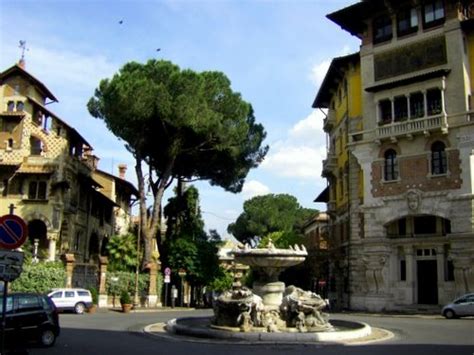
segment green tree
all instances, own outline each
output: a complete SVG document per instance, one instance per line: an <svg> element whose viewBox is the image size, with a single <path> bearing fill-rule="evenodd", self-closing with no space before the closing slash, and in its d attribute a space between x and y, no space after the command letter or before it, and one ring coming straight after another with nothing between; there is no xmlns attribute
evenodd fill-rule
<svg viewBox="0 0 474 355"><path fill-rule="evenodd" d="M151 60L144 64L133 62L125 64L113 78L102 80L87 106L92 116L103 119L108 128L118 137L126 142L126 147L135 157L140 204L141 238L144 243L144 266L152 260L152 239L158 235L160 212L164 190L176 179L189 180L196 179L207 180L232 192L240 191L248 172L262 161L268 150L267 146L261 147L266 134L262 125L256 123L251 105L243 100L239 94L232 91L229 80L223 73L210 71L198 73L191 70L183 70L169 61ZM148 169L148 183L152 190L154 198L149 214L145 198L145 179L144 164Z"/></svg>
<svg viewBox="0 0 474 355"><path fill-rule="evenodd" d="M133 233L129 233L124 235L113 235L108 242L106 247L109 259L109 271L134 271L136 267L137 263L137 238Z"/></svg>
<svg viewBox="0 0 474 355"><path fill-rule="evenodd" d="M248 243L252 245L257 245L262 239L264 243L268 243L268 239L273 236L272 240L276 246L283 247L294 244L302 235L302 229L303 223L317 210L308 209L301 207L296 198L287 194L268 194L261 196L257 196L244 202L243 211L239 216L236 221L228 226L228 232L232 234L236 239L243 243Z"/></svg>

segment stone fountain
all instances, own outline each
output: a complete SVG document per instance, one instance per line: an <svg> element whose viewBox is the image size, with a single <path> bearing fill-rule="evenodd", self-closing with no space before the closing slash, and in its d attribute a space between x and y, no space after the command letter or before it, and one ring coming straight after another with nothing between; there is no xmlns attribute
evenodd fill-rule
<svg viewBox="0 0 474 355"><path fill-rule="evenodd" d="M270 241L268 247L252 249L248 245L232 250L235 264L248 265L254 272L256 279L251 289L240 286L240 282L235 282L233 289L223 293L214 302L214 317L192 317L173 319L167 322L166 330L172 334L207 338L233 340L238 341L299 343L326 342L342 342L365 337L371 335L371 327L366 323L342 320L329 320L329 315L322 310L328 305L325 300L315 293L292 286L286 287L284 283L278 280L280 273L287 268L298 264L304 261L307 255L305 247L296 245L287 249L276 248Z"/></svg>
<svg viewBox="0 0 474 355"><path fill-rule="evenodd" d="M215 303L213 327L238 327L242 332L259 331L273 332L290 331L304 332L329 331L333 329L332 325L328 322L328 315L321 310L328 304L319 295L293 286L286 287L278 278L281 272L287 268L303 262L307 256L307 252L304 246L295 246L288 249L278 249L270 242L267 248L251 249L248 245L233 251L235 262L250 266L256 276L256 280L253 284L253 291L243 287L228 291L219 296Z"/></svg>

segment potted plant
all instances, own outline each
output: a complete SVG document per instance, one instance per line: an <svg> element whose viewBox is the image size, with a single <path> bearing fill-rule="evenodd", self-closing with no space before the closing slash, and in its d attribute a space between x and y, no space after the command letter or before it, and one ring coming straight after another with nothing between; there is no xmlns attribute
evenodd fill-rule
<svg viewBox="0 0 474 355"><path fill-rule="evenodd" d="M133 305L132 302L130 295L127 290L123 290L120 297L120 301L122 308L123 313L129 313Z"/></svg>
<svg viewBox="0 0 474 355"><path fill-rule="evenodd" d="M88 309L88 313L95 313L97 308L98 300L98 292L96 288L93 287L89 289L92 299L92 304Z"/></svg>

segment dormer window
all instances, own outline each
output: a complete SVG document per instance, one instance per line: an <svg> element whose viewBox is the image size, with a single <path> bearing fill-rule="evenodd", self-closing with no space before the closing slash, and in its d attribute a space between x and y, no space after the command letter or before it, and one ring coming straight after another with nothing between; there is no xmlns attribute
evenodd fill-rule
<svg viewBox="0 0 474 355"><path fill-rule="evenodd" d="M428 28L436 26L444 23L445 15L444 5L442 0L432 1L426 2L423 6L423 24L424 28Z"/></svg>
<svg viewBox="0 0 474 355"><path fill-rule="evenodd" d="M374 44L383 42L388 41L392 39L392 21L391 17L387 14L375 18L373 22L373 40Z"/></svg>
<svg viewBox="0 0 474 355"><path fill-rule="evenodd" d="M14 101L8 101L7 106L7 111L9 112L13 112L15 107L15 105Z"/></svg>
<svg viewBox="0 0 474 355"><path fill-rule="evenodd" d="M16 111L23 111L24 109L24 102L20 101L18 101L16 105Z"/></svg>
<svg viewBox="0 0 474 355"><path fill-rule="evenodd" d="M418 29L418 17L417 12L415 8L407 8L400 11L397 15L397 35L400 37L412 33L416 32Z"/></svg>

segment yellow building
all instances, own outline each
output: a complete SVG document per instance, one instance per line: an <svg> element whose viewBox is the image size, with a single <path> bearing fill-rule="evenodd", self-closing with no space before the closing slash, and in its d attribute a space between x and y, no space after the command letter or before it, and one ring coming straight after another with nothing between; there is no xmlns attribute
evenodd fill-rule
<svg viewBox="0 0 474 355"><path fill-rule="evenodd" d="M50 108L57 100L47 87L24 69L24 61L0 73L0 215L8 214L12 205L15 213L27 222L30 243L38 246L38 255L40 259L55 260L65 254L73 254L77 262L94 262L103 251L104 240L115 232L116 220L114 210L121 206L126 214L130 213L129 201L132 194L136 194L136 190L128 183L122 183L122 179L114 177L96 170L98 158L92 155L92 147L81 134L52 112ZM125 186L108 193L100 192L108 186ZM120 193L120 200L116 197Z"/></svg>
<svg viewBox="0 0 474 355"><path fill-rule="evenodd" d="M349 150L349 138L352 131L362 128L362 108L360 63L359 52L341 57L334 58L322 83L313 104L313 108L324 109L326 113L323 127L327 135L327 157L323 162L322 176L327 179L328 187L315 201L320 202L327 202L329 219L327 223L329 263L328 290L328 296L332 301L334 307L347 307L349 303L347 293L343 290L347 290L350 278L350 243L351 223L357 223L357 215L354 211L361 202L361 188L363 184L360 173L360 168Z"/></svg>
<svg viewBox="0 0 474 355"><path fill-rule="evenodd" d="M474 6L471 0L398 1L366 0L329 14L328 18L361 40L359 60L361 93L354 96L362 103L361 120L349 125L346 149L349 161L349 183L348 194L349 218L347 260L347 282L342 291L346 305L352 308L374 310L431 307L435 309L459 295L474 291L474 175L474 126L472 104L472 94L474 79ZM342 185L329 202L329 211L339 212L338 191L344 191L344 183L336 179L336 184ZM320 88L329 96L336 91L329 86ZM335 169L341 169L340 163L336 160ZM358 194L351 186L357 186ZM338 223L336 215L332 223Z"/></svg>

